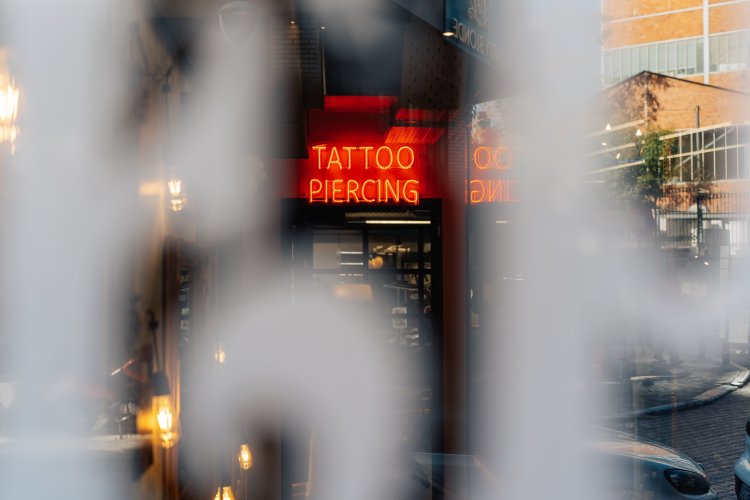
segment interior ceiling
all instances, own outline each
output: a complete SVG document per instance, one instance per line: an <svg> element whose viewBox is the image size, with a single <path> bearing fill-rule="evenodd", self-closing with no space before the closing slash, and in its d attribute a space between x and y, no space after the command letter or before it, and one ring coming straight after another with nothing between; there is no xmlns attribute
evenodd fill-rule
<svg viewBox="0 0 750 500"><path fill-rule="evenodd" d="M321 81L313 89L309 67L297 77L302 85L277 85L273 103L295 103L295 109L323 107L326 111L365 111L346 108L372 105L372 99L397 99L388 106L378 102L372 111L388 117L382 139L389 143L431 144L439 139L456 110L470 104L496 98L495 85L486 86L486 76L494 70L447 42L435 27L401 2L386 0L361 4L338 3L335 10L321 11L316 0L256 0L256 4L272 8L275 18L282 22L288 17L299 21L299 30L306 23L315 29L315 46L324 48L319 57L324 61L327 98L323 101ZM154 3L152 22L164 46L183 70L190 73L195 51L195 40L209 22L218 21L218 11L227 0L162 0ZM269 124L277 123L279 137L295 138L285 146L286 151L274 152L273 157L307 157L305 117L279 114L269 117ZM313 90L320 98L304 98L286 95L296 87L306 96ZM355 102L337 101L329 96L352 96ZM435 0L419 0L416 4L440 3Z"/></svg>
<svg viewBox="0 0 750 500"><path fill-rule="evenodd" d="M396 95L400 93L401 81L404 25L408 18L409 14L393 2L372 2L368 4L357 3L349 8L341 8L320 14L321 23L325 25L324 39L327 95Z"/></svg>

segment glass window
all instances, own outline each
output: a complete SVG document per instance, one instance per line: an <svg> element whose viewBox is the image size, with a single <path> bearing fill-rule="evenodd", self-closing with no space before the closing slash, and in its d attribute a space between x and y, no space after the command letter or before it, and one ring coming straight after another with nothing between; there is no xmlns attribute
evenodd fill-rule
<svg viewBox="0 0 750 500"><path fill-rule="evenodd" d="M614 50L612 56L612 79L615 83L621 79L620 50Z"/></svg>
<svg viewBox="0 0 750 500"><path fill-rule="evenodd" d="M639 49L639 72L649 69L649 60L648 56L649 48L648 46L641 46Z"/></svg>
<svg viewBox="0 0 750 500"><path fill-rule="evenodd" d="M658 44L658 72L663 73L667 71L667 48L666 44Z"/></svg>
<svg viewBox="0 0 750 500"><path fill-rule="evenodd" d="M636 74L639 70L639 48L630 48L630 71L629 75L632 74Z"/></svg>
<svg viewBox="0 0 750 500"><path fill-rule="evenodd" d="M703 132L701 140L701 144L703 148L713 148L715 143L714 138L714 130L707 130Z"/></svg>
<svg viewBox="0 0 750 500"><path fill-rule="evenodd" d="M726 159L727 155L727 151L722 149L715 151L715 179L718 180L727 179L727 163Z"/></svg>
<svg viewBox="0 0 750 500"><path fill-rule="evenodd" d="M415 270L419 267L419 253L417 233L415 231L393 232L378 232L374 231L370 233L368 243L368 253L370 259L381 257L376 269L389 270L387 269L400 270L410 269Z"/></svg>
<svg viewBox="0 0 750 500"><path fill-rule="evenodd" d="M648 45L648 70L654 72L658 72L658 66L657 53L658 49L656 44Z"/></svg>
<svg viewBox="0 0 750 500"><path fill-rule="evenodd" d="M713 152L706 152L701 155L702 159L701 164L703 172L702 179L705 180L714 180L714 157Z"/></svg>
<svg viewBox="0 0 750 500"><path fill-rule="evenodd" d="M748 66L748 54L749 34L747 31L739 32L739 42L738 40L739 48L739 67L744 68Z"/></svg>
<svg viewBox="0 0 750 500"><path fill-rule="evenodd" d="M704 50L703 39L698 39L696 42L696 72L701 74L704 70Z"/></svg>
<svg viewBox="0 0 750 500"><path fill-rule="evenodd" d="M738 127L728 127L726 130L726 147L736 146L738 143Z"/></svg>
<svg viewBox="0 0 750 500"><path fill-rule="evenodd" d="M718 41L716 36L709 38L709 71L713 72L718 70Z"/></svg>
<svg viewBox="0 0 750 500"><path fill-rule="evenodd" d="M677 74L685 74L687 66L686 55L686 41L679 41L676 43L677 51L677 63L676 67L677 71Z"/></svg>
<svg viewBox="0 0 750 500"><path fill-rule="evenodd" d="M603 60L603 77L605 84L611 83L613 81L612 74L612 55L611 51L607 51L604 55Z"/></svg>
<svg viewBox="0 0 750 500"><path fill-rule="evenodd" d="M721 148L725 147L726 145L727 129L722 128L716 129L714 135L715 141L712 147Z"/></svg>
<svg viewBox="0 0 750 500"><path fill-rule="evenodd" d="M736 148L726 149L726 174L728 179L734 179L738 178L738 149Z"/></svg>
<svg viewBox="0 0 750 500"><path fill-rule="evenodd" d="M738 178L748 178L747 165L747 151L748 151L746 147L739 147L738 150Z"/></svg>
<svg viewBox="0 0 750 500"><path fill-rule="evenodd" d="M692 151L692 144L693 134L684 134L679 139L679 145L681 152L688 152Z"/></svg>
<svg viewBox="0 0 750 500"><path fill-rule="evenodd" d="M687 41L686 46L686 74L694 74L697 72L696 55L696 40L692 39Z"/></svg>
<svg viewBox="0 0 750 500"><path fill-rule="evenodd" d="M720 35L718 38L718 71L725 71L730 68L728 68L729 61L728 46L728 37L724 35Z"/></svg>
<svg viewBox="0 0 750 500"><path fill-rule="evenodd" d="M329 231L317 230L313 233L313 269L338 269L361 273L364 266L362 234L358 232Z"/></svg>
<svg viewBox="0 0 750 500"><path fill-rule="evenodd" d="M728 41L728 69L739 69L739 54L738 33L732 33L727 35Z"/></svg>
<svg viewBox="0 0 750 500"><path fill-rule="evenodd" d="M621 73L623 78L627 78L631 75L630 70L630 48L623 48L622 51L621 60L622 68Z"/></svg>
<svg viewBox="0 0 750 500"><path fill-rule="evenodd" d="M676 42L670 42L666 45L668 45L668 71L673 74L677 68L677 51Z"/></svg>
<svg viewBox="0 0 750 500"><path fill-rule="evenodd" d="M739 126L738 129L738 142L741 144L748 144L749 141L750 143L750 127L746 126Z"/></svg>

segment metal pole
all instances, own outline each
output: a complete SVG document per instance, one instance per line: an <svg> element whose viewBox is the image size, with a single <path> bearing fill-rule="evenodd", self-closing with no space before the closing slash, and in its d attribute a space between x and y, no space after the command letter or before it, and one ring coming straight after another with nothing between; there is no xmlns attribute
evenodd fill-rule
<svg viewBox="0 0 750 500"><path fill-rule="evenodd" d="M701 188L699 187L696 199L697 215L697 228L696 232L697 240L697 248L698 256L701 257L702 255L702 246L703 232L702 228L703 224L703 215L702 206L703 198Z"/></svg>
<svg viewBox="0 0 750 500"><path fill-rule="evenodd" d="M700 127L700 107L698 104L696 107L695 121L696 125L695 124L696 129L699 129Z"/></svg>

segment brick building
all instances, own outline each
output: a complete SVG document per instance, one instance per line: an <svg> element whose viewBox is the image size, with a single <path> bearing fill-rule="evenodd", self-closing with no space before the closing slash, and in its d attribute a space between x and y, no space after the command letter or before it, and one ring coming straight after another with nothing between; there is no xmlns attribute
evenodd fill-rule
<svg viewBox="0 0 750 500"><path fill-rule="evenodd" d="M727 88L741 90L748 83L748 66L750 62L750 2L725 0L604 0L603 5L603 84L611 85L637 74L645 70Z"/></svg>

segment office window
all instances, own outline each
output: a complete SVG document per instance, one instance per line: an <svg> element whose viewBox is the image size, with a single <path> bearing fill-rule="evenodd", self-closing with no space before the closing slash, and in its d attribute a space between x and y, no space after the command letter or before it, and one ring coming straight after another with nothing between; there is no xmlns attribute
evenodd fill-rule
<svg viewBox="0 0 750 500"><path fill-rule="evenodd" d="M603 76L604 82L611 82L613 79L612 68L613 54L610 52L605 52L603 60Z"/></svg>
<svg viewBox="0 0 750 500"><path fill-rule="evenodd" d="M718 39L715 37L711 37L709 40L709 71L714 72L718 70Z"/></svg>
<svg viewBox="0 0 750 500"><path fill-rule="evenodd" d="M728 37L723 35L718 37L717 41L718 43L718 71L725 71L729 69L728 62L729 64L728 43Z"/></svg>
<svg viewBox="0 0 750 500"><path fill-rule="evenodd" d="M697 73L696 52L696 40L689 40L686 44L686 74L693 74Z"/></svg>
<svg viewBox="0 0 750 500"><path fill-rule="evenodd" d="M652 44L648 46L648 60L649 62L648 67L649 71L656 72L658 71L657 46L656 44Z"/></svg>
<svg viewBox="0 0 750 500"><path fill-rule="evenodd" d="M620 50L613 51L612 68L613 68L612 81L615 82L620 81L622 78Z"/></svg>
<svg viewBox="0 0 750 500"><path fill-rule="evenodd" d="M732 33L728 35L728 61L729 69L737 69L740 67L739 56L739 52L738 33Z"/></svg>
<svg viewBox="0 0 750 500"><path fill-rule="evenodd" d="M667 71L667 48L666 44L658 44L658 72L662 73Z"/></svg>
<svg viewBox="0 0 750 500"><path fill-rule="evenodd" d="M676 42L668 42L668 72L673 75L677 69L677 51Z"/></svg>
<svg viewBox="0 0 750 500"><path fill-rule="evenodd" d="M747 67L747 66L750 61L748 61L748 46L750 43L750 32L744 31L739 33L738 43L739 47L739 53L738 58L739 64L741 68Z"/></svg>
<svg viewBox="0 0 750 500"><path fill-rule="evenodd" d="M677 64L676 68L677 74L686 74L688 66L686 56L686 41L678 41L676 45L677 47Z"/></svg>
<svg viewBox="0 0 750 500"><path fill-rule="evenodd" d="M664 165L673 180L685 182L701 180L720 180L743 179L748 178L748 141L750 137L750 126L746 125L718 127L700 132L686 131L673 139L673 146L669 155L664 157Z"/></svg>
<svg viewBox="0 0 750 500"><path fill-rule="evenodd" d="M621 60L622 68L621 73L623 77L626 78L631 75L630 68L630 48L624 48L621 52Z"/></svg>
<svg viewBox="0 0 750 500"><path fill-rule="evenodd" d="M704 61L704 37L696 37L679 40L674 40L608 50L605 53L605 66L602 71L605 84L613 84L645 70L670 75L685 76L699 74L704 71L704 64L709 64L709 72L738 70L750 67L750 31L729 32L709 36L708 61ZM612 58L611 67L608 60Z"/></svg>

